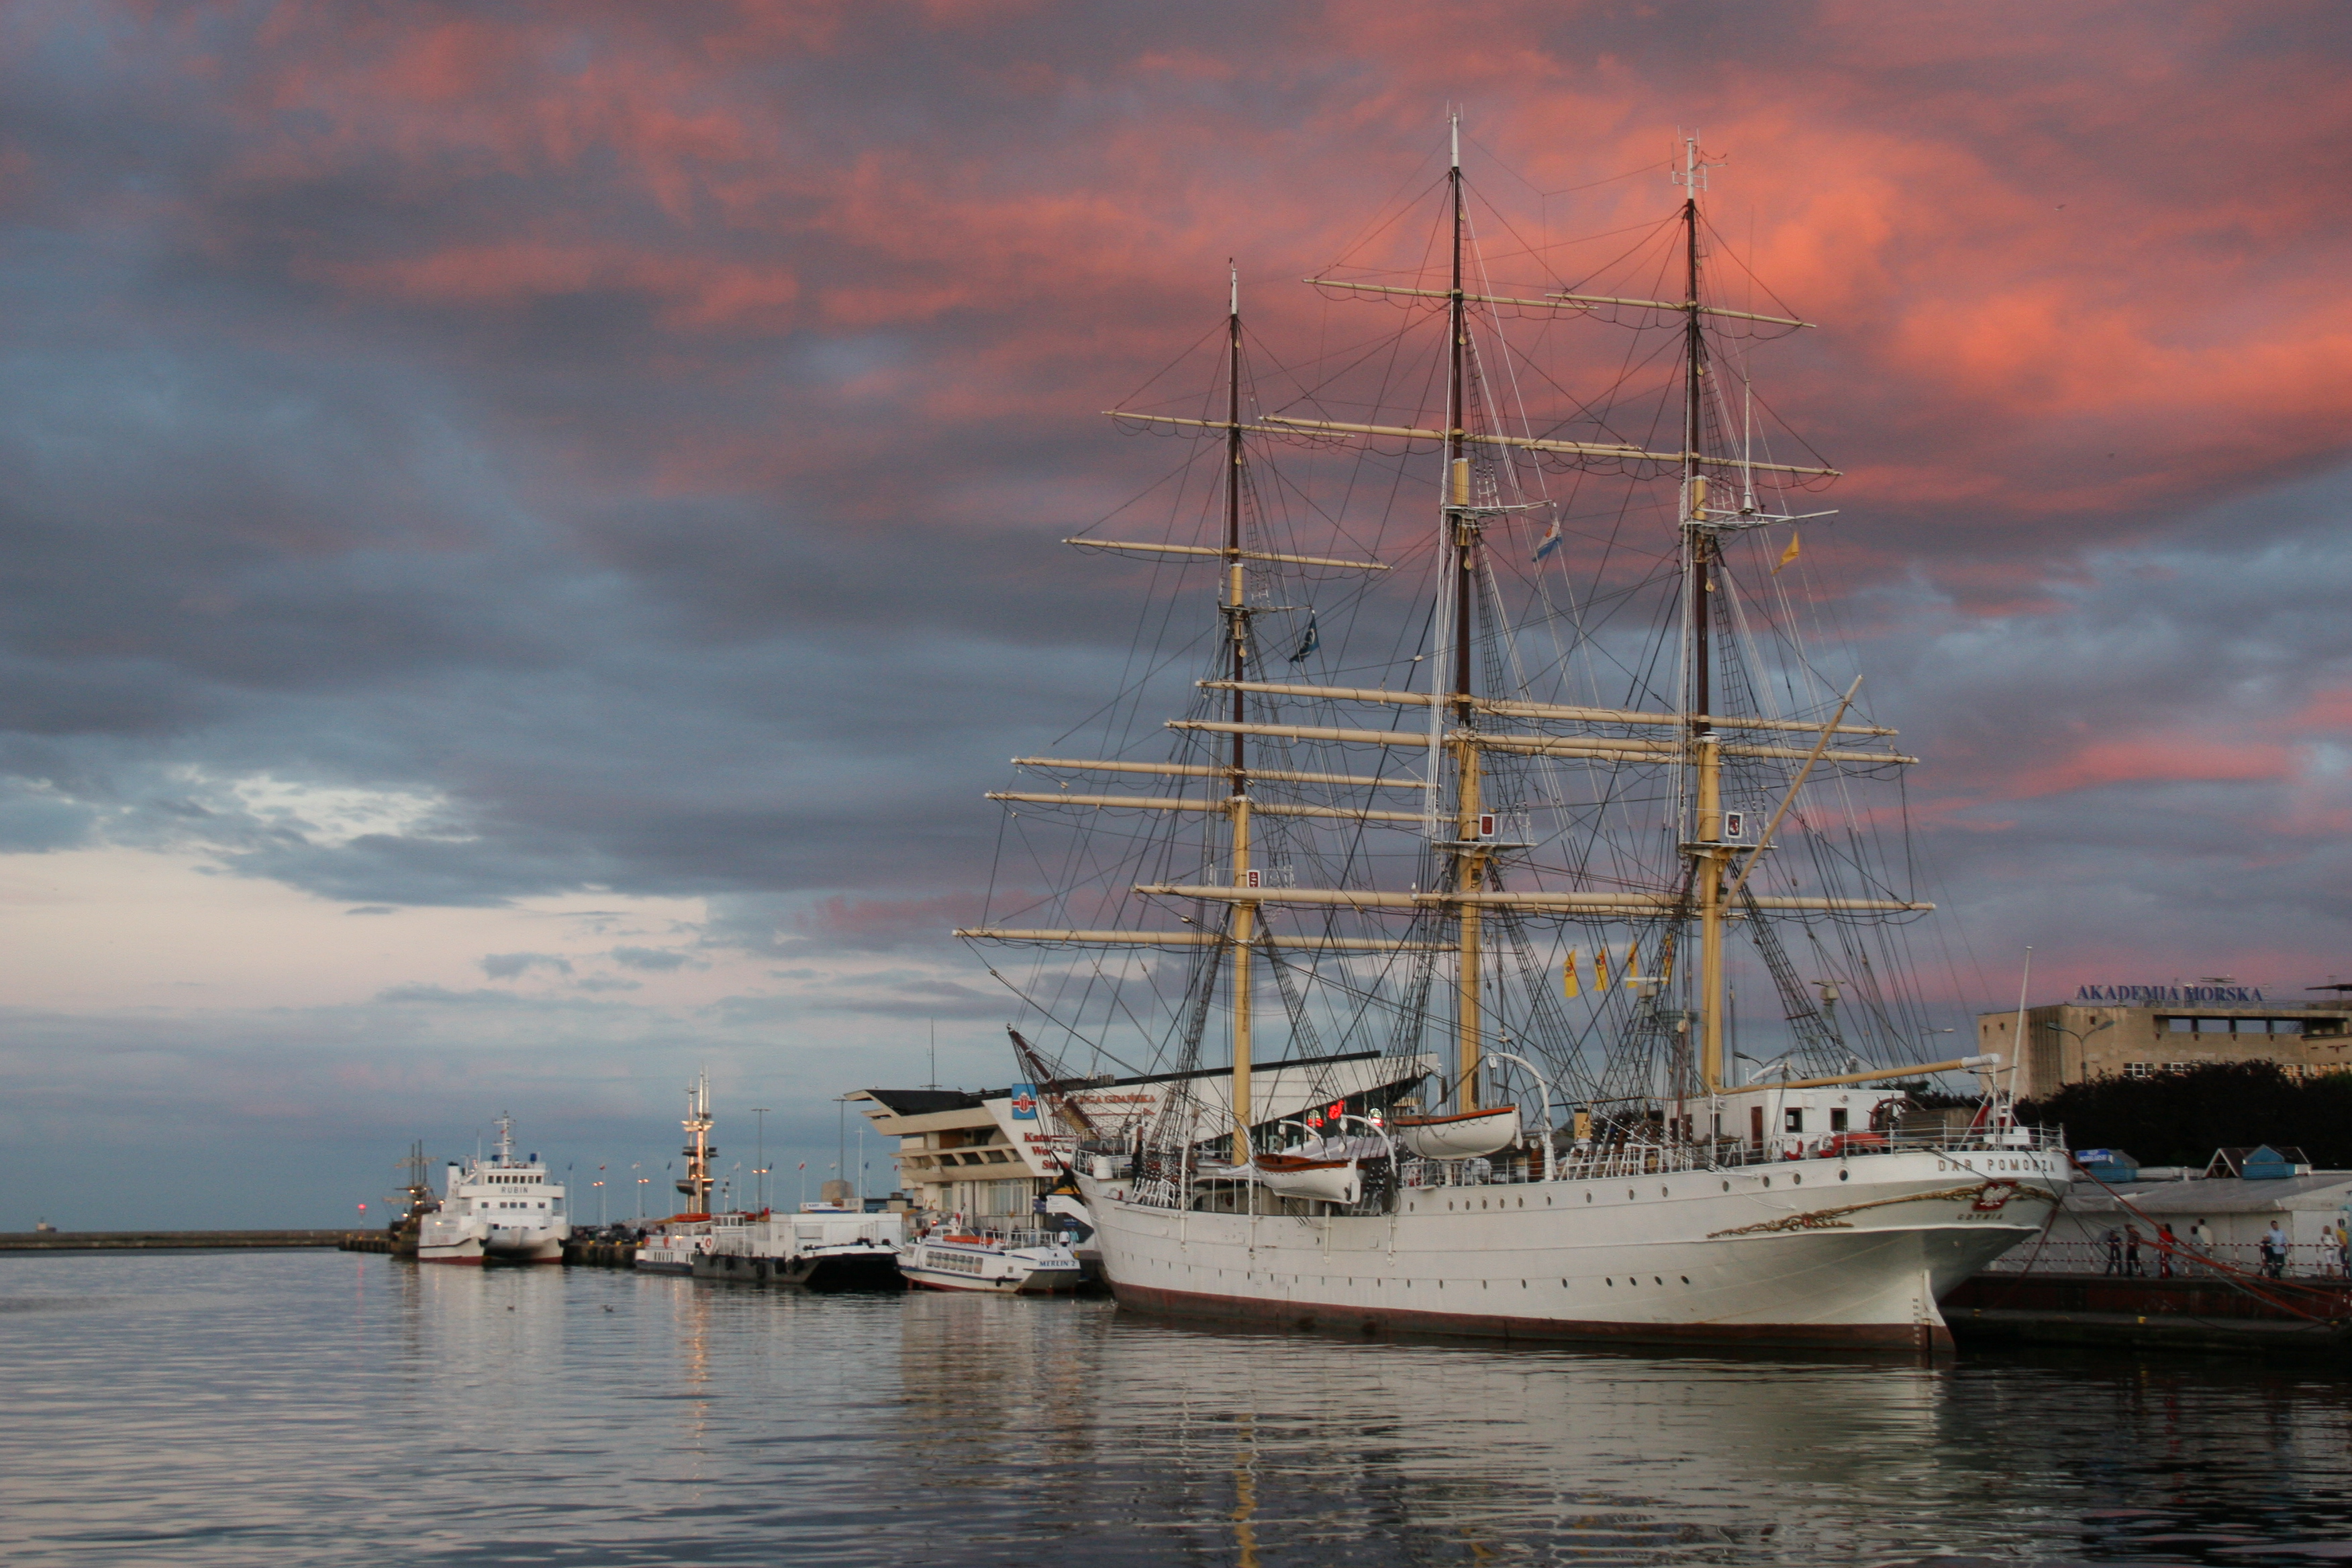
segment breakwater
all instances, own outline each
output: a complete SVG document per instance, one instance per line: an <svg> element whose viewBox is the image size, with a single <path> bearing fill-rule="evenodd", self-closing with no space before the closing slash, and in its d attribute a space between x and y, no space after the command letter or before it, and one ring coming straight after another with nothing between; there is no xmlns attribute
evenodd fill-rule
<svg viewBox="0 0 2352 1568"><path fill-rule="evenodd" d="M214 1250L334 1247L341 1245L349 1233L337 1230L223 1230L81 1232L71 1231L0 1232L0 1252L74 1252L129 1250Z"/></svg>

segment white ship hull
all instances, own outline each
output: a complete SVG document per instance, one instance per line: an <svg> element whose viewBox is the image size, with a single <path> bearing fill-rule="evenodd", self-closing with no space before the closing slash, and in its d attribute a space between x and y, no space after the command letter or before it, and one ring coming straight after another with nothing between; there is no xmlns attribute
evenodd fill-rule
<svg viewBox="0 0 2352 1568"><path fill-rule="evenodd" d="M1009 1248L958 1243L916 1242L899 1252L896 1265L908 1285L919 1289L1002 1294L1055 1294L1076 1290L1084 1281L1084 1270L1073 1254L1057 1245L1013 1247Z"/></svg>
<svg viewBox="0 0 2352 1568"><path fill-rule="evenodd" d="M438 1215L426 1215L420 1226L418 1262L481 1266L487 1264L562 1264L568 1227L493 1227L444 1219Z"/></svg>
<svg viewBox="0 0 2352 1568"><path fill-rule="evenodd" d="M1404 1190L1392 1215L1186 1213L1131 1201L1125 1182L1081 1178L1108 1283L1122 1306L1160 1312L1366 1331L1399 1330L1519 1339L1934 1349L1949 1344L1937 1298L2042 1227L2067 1180L2062 1152L2023 1150L1947 1154L1926 1151L1629 1176Z"/></svg>

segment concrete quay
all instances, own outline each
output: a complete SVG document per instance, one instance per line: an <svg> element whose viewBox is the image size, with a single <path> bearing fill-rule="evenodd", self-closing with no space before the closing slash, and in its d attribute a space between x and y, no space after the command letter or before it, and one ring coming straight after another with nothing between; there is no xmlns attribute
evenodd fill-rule
<svg viewBox="0 0 2352 1568"><path fill-rule="evenodd" d="M0 1232L0 1252L73 1252L127 1250L165 1251L330 1247L341 1246L350 1233L338 1230L194 1230L178 1231L75 1232L69 1231Z"/></svg>
<svg viewBox="0 0 2352 1568"><path fill-rule="evenodd" d="M1989 1272L1965 1282L1941 1302L1954 1341L1962 1345L2041 1344L2146 1351L2273 1354L2338 1359L2352 1353L2352 1287L2337 1282L2256 1279L2242 1287L2212 1276L2153 1279L2094 1274L2005 1275Z"/></svg>

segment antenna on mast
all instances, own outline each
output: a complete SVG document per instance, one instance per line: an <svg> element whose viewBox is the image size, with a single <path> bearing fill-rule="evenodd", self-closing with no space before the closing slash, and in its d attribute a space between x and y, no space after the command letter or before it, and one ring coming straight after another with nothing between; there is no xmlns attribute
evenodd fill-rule
<svg viewBox="0 0 2352 1568"><path fill-rule="evenodd" d="M1451 141L1451 167L1458 172L1461 164L1459 143L1459 113L1457 108L1449 112Z"/></svg>

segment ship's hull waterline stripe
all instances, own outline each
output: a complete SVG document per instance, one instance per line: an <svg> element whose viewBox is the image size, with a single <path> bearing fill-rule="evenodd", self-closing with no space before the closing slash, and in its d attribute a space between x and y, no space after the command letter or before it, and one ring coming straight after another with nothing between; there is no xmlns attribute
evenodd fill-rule
<svg viewBox="0 0 2352 1568"><path fill-rule="evenodd" d="M985 797L991 800L1122 809L1223 812L1232 809L1232 800L1078 795L1064 792L990 792ZM1342 807L1251 802L1251 815L1328 818L1421 825L1426 820L1423 814Z"/></svg>
<svg viewBox="0 0 2352 1568"><path fill-rule="evenodd" d="M1596 722L1799 731L1817 735L1822 726L1807 721L1679 714L1473 698L1470 704L1477 711L1509 717L1546 718ZM1341 688L1276 682L1204 680L1194 682L1197 688L1426 707L1432 700L1428 694L1377 689ZM1835 733L1885 736L1900 733L1893 728L1858 724L1839 724ZM1449 694L1442 700L1450 705L1460 700Z"/></svg>
<svg viewBox="0 0 2352 1568"><path fill-rule="evenodd" d="M1381 572L1393 570L1388 563L1284 553L1247 551L1227 551L1220 548L1133 542L1118 542L1078 537L1062 540L1065 544L1084 548L1214 557L1223 559L1270 562Z"/></svg>
<svg viewBox="0 0 2352 1568"><path fill-rule="evenodd" d="M1234 773L1231 768L1197 764L1123 761L1018 757L1010 760L1016 766L1229 779ZM1297 783L1310 783L1349 786L1427 790L1426 781L1406 777L1383 777L1269 769L1244 768L1243 776L1248 779Z"/></svg>
<svg viewBox="0 0 2352 1568"><path fill-rule="evenodd" d="M1242 902L1289 903L1367 909L1414 910L1463 906L1566 912L1651 914L1687 907L1682 895L1610 892L1447 892L1400 893L1349 889L1244 889L1218 885L1138 885L1133 889L1138 895ZM1759 896L1745 901L1759 909L1824 912L1927 912L1937 908L1933 903L1800 896Z"/></svg>
<svg viewBox="0 0 2352 1568"><path fill-rule="evenodd" d="M958 938L1026 942L1042 942L1091 945L1173 946L1214 946L1232 942L1230 936L1208 931L1164 932L1052 929L959 928L950 934ZM1403 942L1372 938L1301 937L1260 937L1246 944L1263 950L1331 950L1355 952L1453 952L1453 944Z"/></svg>
<svg viewBox="0 0 2352 1568"><path fill-rule="evenodd" d="M1670 452L1654 452L1629 446L1574 442L1462 432L1449 438L1470 444L1572 455L1679 465L1688 460L1701 466L1830 478L1843 477L1840 470ZM1324 434L1376 436L1407 439L1448 440L1446 431L1416 427L1374 426L1267 416L1263 423L1233 424L1124 410L1105 410L1107 416L1212 429L1234 429L1273 435Z"/></svg>
<svg viewBox="0 0 2352 1568"><path fill-rule="evenodd" d="M1686 751L1682 742L1633 739L1569 739L1455 731L1444 737L1490 749L1536 754L1593 758L1597 760L1671 763L1683 759ZM1170 721L1168 728L1231 734L1235 733L1340 743L1427 747L1430 742L1425 732L1244 723L1223 721ZM1915 763L1919 759L1896 753L1829 751L1818 760L1874 766ZM1721 755L1732 757L1805 759L1812 754L1809 749L1729 744L1720 747Z"/></svg>

